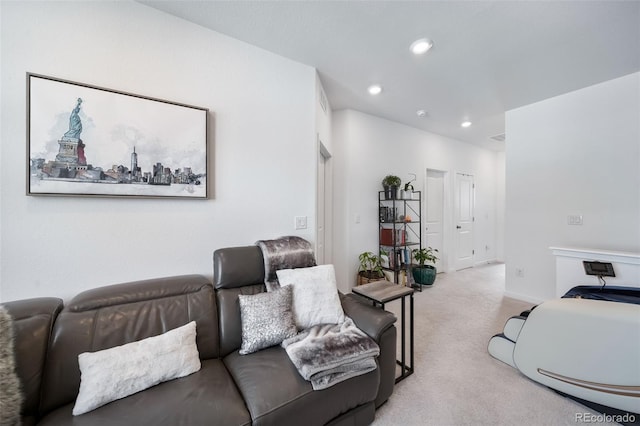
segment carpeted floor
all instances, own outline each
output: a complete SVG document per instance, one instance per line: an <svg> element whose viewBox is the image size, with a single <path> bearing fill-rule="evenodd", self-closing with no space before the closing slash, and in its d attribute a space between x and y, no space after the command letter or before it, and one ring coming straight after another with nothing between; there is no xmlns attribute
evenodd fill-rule
<svg viewBox="0 0 640 426"><path fill-rule="evenodd" d="M414 294L415 324L415 373L396 385L393 396L376 413L375 426L460 425L573 425L581 423L577 417L583 413L597 414L589 408L561 396L551 390L528 379L516 370L491 357L487 351L489 337L500 332L509 317L531 307L530 303L504 297L504 264L490 264L453 273L439 274L434 285ZM400 301L395 301L386 305L387 310L400 314Z"/></svg>

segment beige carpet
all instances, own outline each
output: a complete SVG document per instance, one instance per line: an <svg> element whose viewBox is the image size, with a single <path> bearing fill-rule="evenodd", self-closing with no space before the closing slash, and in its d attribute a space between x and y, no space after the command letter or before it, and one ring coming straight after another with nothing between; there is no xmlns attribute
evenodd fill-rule
<svg viewBox="0 0 640 426"><path fill-rule="evenodd" d="M376 413L375 426L422 425L572 425L583 423L576 419L580 413L597 413L530 380L511 367L491 357L487 351L487 343L491 336L500 332L509 317L531 307L530 303L504 297L504 264L492 264L447 274L439 274L433 287L415 293L415 373L396 385L393 396ZM399 300L386 305L386 309L400 315Z"/></svg>

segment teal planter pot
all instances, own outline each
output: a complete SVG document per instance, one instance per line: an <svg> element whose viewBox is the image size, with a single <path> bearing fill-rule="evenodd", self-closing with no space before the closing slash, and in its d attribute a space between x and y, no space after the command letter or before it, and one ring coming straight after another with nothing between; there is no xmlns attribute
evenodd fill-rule
<svg viewBox="0 0 640 426"><path fill-rule="evenodd" d="M417 284L428 285L432 285L436 279L436 275L437 271L435 267L431 265L425 265L421 267L419 266L414 266L412 269L412 274L414 279Z"/></svg>

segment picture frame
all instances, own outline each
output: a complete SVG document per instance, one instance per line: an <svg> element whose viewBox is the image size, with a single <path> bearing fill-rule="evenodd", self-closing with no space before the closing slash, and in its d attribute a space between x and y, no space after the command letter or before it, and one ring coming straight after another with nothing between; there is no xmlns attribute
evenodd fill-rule
<svg viewBox="0 0 640 426"><path fill-rule="evenodd" d="M208 109L90 85L27 72L27 196L67 196L206 199L209 195L208 180L209 171L208 158Z"/></svg>

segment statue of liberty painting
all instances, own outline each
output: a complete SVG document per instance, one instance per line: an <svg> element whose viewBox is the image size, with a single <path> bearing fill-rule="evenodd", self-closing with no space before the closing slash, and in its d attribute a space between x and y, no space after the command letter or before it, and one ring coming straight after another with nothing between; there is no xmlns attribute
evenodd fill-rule
<svg viewBox="0 0 640 426"><path fill-rule="evenodd" d="M56 157L56 162L62 164L61 169L69 169L70 166L84 166L87 164L84 151L85 145L80 138L82 130L82 124L79 115L82 99L78 97L77 103L71 113L69 121L69 129L58 142L59 146L59 151ZM68 171L64 171L63 175L57 177L71 177Z"/></svg>
<svg viewBox="0 0 640 426"><path fill-rule="evenodd" d="M81 108L82 99L78 97L76 107L72 111L69 122L69 130L63 135L63 139L74 139L79 140L82 129L82 125L81 120L79 116L80 106Z"/></svg>

